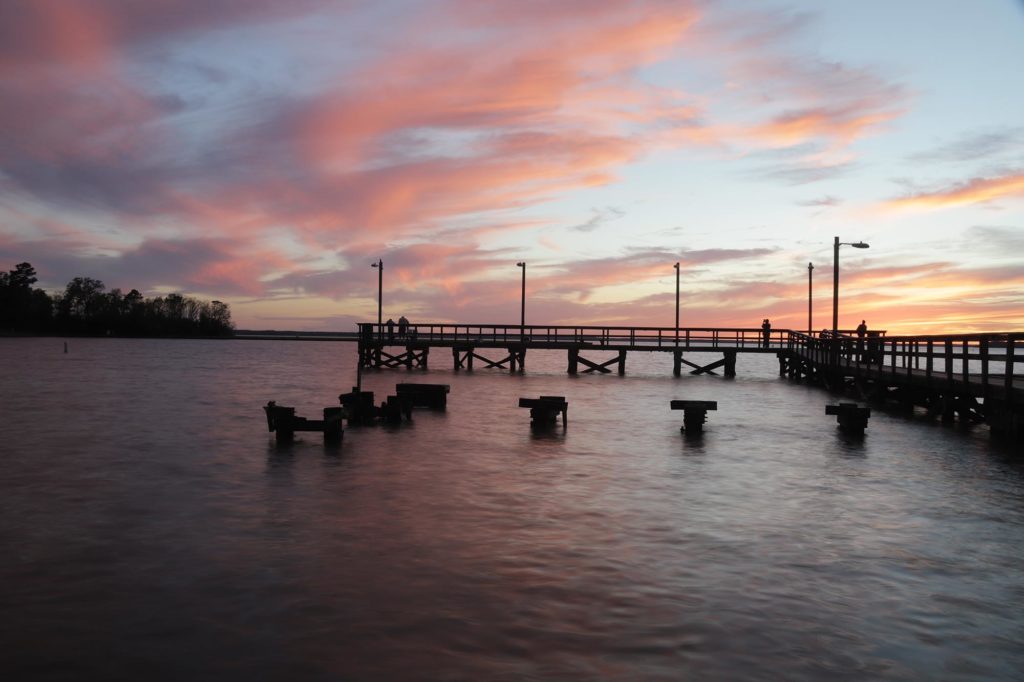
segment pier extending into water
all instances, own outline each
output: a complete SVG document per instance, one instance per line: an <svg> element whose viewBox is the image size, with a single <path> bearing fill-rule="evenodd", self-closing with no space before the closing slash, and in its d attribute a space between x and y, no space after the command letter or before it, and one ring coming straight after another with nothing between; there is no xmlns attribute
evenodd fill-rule
<svg viewBox="0 0 1024 682"><path fill-rule="evenodd" d="M907 408L920 407L945 421L985 422L996 432L1024 443L1024 332L1006 333L891 336L880 330L859 337L854 330L841 330L836 334L808 334L788 329L732 328L670 328L658 327L454 324L412 324L402 329L374 323L359 323L359 363L361 368L428 368L431 349L451 350L453 370L492 368L523 371L528 350L566 350L568 374L625 372L629 352L660 352L673 354L673 375L680 376L685 365L691 374L715 374L718 369L727 377L735 376L737 353L776 354L781 375L792 380L811 381L831 389L849 392L866 401L883 402ZM710 353L718 357L709 362L703 360Z"/></svg>

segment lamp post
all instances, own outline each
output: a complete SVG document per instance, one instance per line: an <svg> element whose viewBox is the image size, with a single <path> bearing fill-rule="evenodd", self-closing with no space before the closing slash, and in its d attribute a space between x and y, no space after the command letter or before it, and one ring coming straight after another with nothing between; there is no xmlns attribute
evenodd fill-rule
<svg viewBox="0 0 1024 682"><path fill-rule="evenodd" d="M813 263L809 261L808 266L808 336L812 335L813 331L812 314L812 299L813 295L812 282L812 272L814 268Z"/></svg>
<svg viewBox="0 0 1024 682"><path fill-rule="evenodd" d="M383 265L382 261L380 258L377 263L372 263L371 267L378 269L378 329L379 333L382 332L382 287Z"/></svg>
<svg viewBox="0 0 1024 682"><path fill-rule="evenodd" d="M674 266L676 273L676 285L675 308L675 345L678 346L679 338L679 316L680 294L680 263L676 262Z"/></svg>
<svg viewBox="0 0 1024 682"><path fill-rule="evenodd" d="M838 335L838 304L839 270L838 261L839 251L839 247L843 245L848 245L853 247L862 249L869 248L868 244L864 242L846 243L840 243L838 235L834 239L833 280L833 309L832 332L835 339Z"/></svg>
<svg viewBox="0 0 1024 682"><path fill-rule="evenodd" d="M522 268L521 302L521 337L525 337L525 293L526 271L526 261L517 262L518 267Z"/></svg>

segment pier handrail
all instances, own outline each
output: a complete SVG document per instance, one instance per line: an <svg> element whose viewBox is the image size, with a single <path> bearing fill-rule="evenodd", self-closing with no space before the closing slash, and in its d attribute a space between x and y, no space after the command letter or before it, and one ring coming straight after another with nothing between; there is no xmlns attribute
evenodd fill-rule
<svg viewBox="0 0 1024 682"><path fill-rule="evenodd" d="M598 347L669 348L707 349L764 348L764 331L758 327L689 327L676 329L667 327L603 325L538 325L442 323L419 323L407 325L404 335L396 324L389 329L387 324L359 323L360 338L379 343L450 343L567 344L586 344ZM770 329L767 347L776 349L785 348L791 329Z"/></svg>
<svg viewBox="0 0 1024 682"><path fill-rule="evenodd" d="M788 349L799 354L819 366L833 366L840 364L854 375L900 375L921 380L928 386L971 387L980 395L1011 400L1024 386L1024 332L975 333L924 335L869 336L863 339L846 335L813 337L799 332L791 332L787 341Z"/></svg>

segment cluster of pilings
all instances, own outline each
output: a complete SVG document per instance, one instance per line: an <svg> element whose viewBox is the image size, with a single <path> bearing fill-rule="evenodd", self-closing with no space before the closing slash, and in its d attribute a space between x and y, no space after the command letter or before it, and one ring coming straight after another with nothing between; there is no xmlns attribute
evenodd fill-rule
<svg viewBox="0 0 1024 682"><path fill-rule="evenodd" d="M264 406L269 432L275 432L278 443L287 443L293 440L295 432L323 432L325 443L340 443L344 433L343 419L351 426L369 426L379 424L395 424L411 420L413 408L424 408L436 410L446 409L449 386L445 384L425 384L401 383L396 385L396 394L388 396L378 405L375 401L373 392L354 387L351 392L338 395L340 406L323 408L323 420L315 420L297 416L295 407L278 406L273 400Z"/></svg>

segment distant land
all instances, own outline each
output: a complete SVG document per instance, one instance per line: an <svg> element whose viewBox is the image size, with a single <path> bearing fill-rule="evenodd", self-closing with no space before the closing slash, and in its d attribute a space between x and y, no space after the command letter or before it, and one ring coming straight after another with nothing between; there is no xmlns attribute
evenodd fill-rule
<svg viewBox="0 0 1024 682"><path fill-rule="evenodd" d="M233 338L244 340L300 340L323 341L356 341L358 337L358 332L324 331L299 331L277 330L235 330Z"/></svg>

